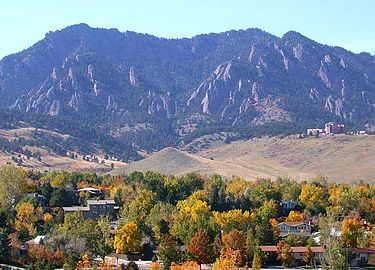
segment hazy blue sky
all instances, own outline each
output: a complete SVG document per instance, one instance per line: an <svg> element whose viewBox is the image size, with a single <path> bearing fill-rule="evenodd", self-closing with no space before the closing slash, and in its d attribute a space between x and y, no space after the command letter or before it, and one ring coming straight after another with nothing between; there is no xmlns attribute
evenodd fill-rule
<svg viewBox="0 0 375 270"><path fill-rule="evenodd" d="M290 30L296 30L309 37L320 42L332 45L338 45L356 52L367 51L375 55L375 0L235 0L130 0L0 0L0 58L8 54L27 48L37 41L43 38L45 33L52 30L57 30L69 25L83 22L96 27L117 28L121 31L129 30L166 37L190 37L199 33L220 32L232 29L244 29L252 27L257 27L279 36Z"/></svg>

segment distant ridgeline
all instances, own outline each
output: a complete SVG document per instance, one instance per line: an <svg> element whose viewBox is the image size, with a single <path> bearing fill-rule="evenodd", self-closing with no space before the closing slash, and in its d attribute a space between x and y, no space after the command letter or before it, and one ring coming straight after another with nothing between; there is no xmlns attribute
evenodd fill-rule
<svg viewBox="0 0 375 270"><path fill-rule="evenodd" d="M131 32L122 33L114 29L94 29L84 24L80 24L47 34L44 39L22 52L8 56L0 61L0 91L1 125L6 128L26 123L31 126L60 131L76 137L83 151L94 144L108 152L115 154L125 160L140 158L136 150L154 151L166 147L188 142L199 136L220 131L228 131L234 134L232 139L245 138L263 135L302 133L309 127L320 126L329 121L335 121L362 130L366 123L373 124L375 117L375 57L365 53L355 54L338 47L322 45L295 32L289 32L280 38L258 29L252 29L196 36L190 39L163 39L148 35Z"/></svg>

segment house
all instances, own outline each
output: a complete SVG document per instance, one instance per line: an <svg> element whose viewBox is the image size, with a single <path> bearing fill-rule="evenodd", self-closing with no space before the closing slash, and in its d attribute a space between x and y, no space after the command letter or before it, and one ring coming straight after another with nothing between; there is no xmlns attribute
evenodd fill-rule
<svg viewBox="0 0 375 270"><path fill-rule="evenodd" d="M311 225L307 223L303 222L281 222L280 224L279 222L280 237L283 238L289 235L290 234L300 234L298 235L309 237L311 234Z"/></svg>
<svg viewBox="0 0 375 270"><path fill-rule="evenodd" d="M119 266L123 264L126 265L131 261L140 261L142 258L143 257L139 254L122 254L112 253L104 257L105 264L110 266L115 267Z"/></svg>
<svg viewBox="0 0 375 270"><path fill-rule="evenodd" d="M375 249L367 248L355 248L353 249L352 250L352 254L353 256L349 262L350 266L355 267L361 266L365 266L368 264L370 256L374 256L375 254Z"/></svg>
<svg viewBox="0 0 375 270"><path fill-rule="evenodd" d="M119 206L116 206L114 200L88 200L87 202L87 206L85 207L78 206L68 207L63 207L64 213L64 214L78 212L82 212L85 219L98 219L103 216L107 216L114 217L117 213L119 209Z"/></svg>
<svg viewBox="0 0 375 270"><path fill-rule="evenodd" d="M115 220L117 221L113 221L109 223L109 225L110 233L114 235L114 233L115 235L117 231L120 223L120 220Z"/></svg>
<svg viewBox="0 0 375 270"><path fill-rule="evenodd" d="M31 198L35 200L36 202L42 206L46 206L47 202L47 199L43 195L36 193L27 193L24 195L28 198Z"/></svg>
<svg viewBox="0 0 375 270"><path fill-rule="evenodd" d="M292 200L287 200L289 201L282 201L280 204L281 209L284 211L294 210L297 206L297 203L296 202Z"/></svg>
<svg viewBox="0 0 375 270"><path fill-rule="evenodd" d="M300 265L304 264L303 260L304 254L308 251L308 247L291 247L291 251L293 259L292 265ZM312 255L312 264L315 265L319 265L321 261L321 258L325 251L325 250L322 246L318 246L316 247L311 247ZM277 257L277 253L278 251L277 246L259 246L260 250L264 253L268 255L269 258L273 258Z"/></svg>

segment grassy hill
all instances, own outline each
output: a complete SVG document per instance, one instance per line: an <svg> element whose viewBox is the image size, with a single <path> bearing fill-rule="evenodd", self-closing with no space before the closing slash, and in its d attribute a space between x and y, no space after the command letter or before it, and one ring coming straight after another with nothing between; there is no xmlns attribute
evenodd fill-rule
<svg viewBox="0 0 375 270"><path fill-rule="evenodd" d="M19 128L7 129L0 129L0 139L11 141L23 140L23 144L19 144L22 149L27 150L32 154L38 153L39 159L35 156L32 155L28 157L25 153L25 151L21 152L16 150L8 151L10 150L0 149L0 165L11 164L32 170L49 171L89 171L101 173L106 173L112 171L111 163L113 163L115 168L126 165L122 162L113 160L104 160L104 153L98 149L89 155L85 155L77 151L70 151L70 153L57 153L45 146L35 143L36 139L35 133L36 129L32 127L17 127ZM43 129L37 129L38 137L50 142L50 144L62 144L68 140L74 142L74 137L66 134L62 134L54 131ZM71 157L74 152L74 158ZM95 156L97 159L93 160Z"/></svg>
<svg viewBox="0 0 375 270"><path fill-rule="evenodd" d="M375 177L373 167L375 163L375 136L356 136L340 135L317 138L296 139L293 135L282 139L276 137L255 139L244 141L239 141L228 144L218 143L196 150L194 154L172 148L166 148L140 161L134 162L114 171L114 173L128 173L134 171L143 171L150 170L159 171L166 174L181 174L192 171L210 175L216 173L229 177L236 175L251 179L262 177L270 177L274 179L278 176L289 176L296 179L304 179L319 175L327 176L331 181L340 182L351 182L361 180L368 182L375 182Z"/></svg>

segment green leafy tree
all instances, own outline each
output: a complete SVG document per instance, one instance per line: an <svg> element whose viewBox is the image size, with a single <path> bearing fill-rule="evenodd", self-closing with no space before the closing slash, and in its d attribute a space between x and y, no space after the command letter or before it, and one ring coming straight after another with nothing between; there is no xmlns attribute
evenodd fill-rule
<svg viewBox="0 0 375 270"><path fill-rule="evenodd" d="M16 205L22 194L27 186L27 174L23 169L17 168L13 166L8 165L0 168L0 211L7 211Z"/></svg>
<svg viewBox="0 0 375 270"><path fill-rule="evenodd" d="M254 250L254 255L252 263L252 270L260 270L262 265L261 257L260 255L260 251L258 247L257 246Z"/></svg>
<svg viewBox="0 0 375 270"><path fill-rule="evenodd" d="M171 232L172 235L179 238L186 245L188 245L193 235L199 231L202 230L212 231L212 226L211 222L212 213L210 207L206 202L192 198L183 201L179 201L177 205L178 213L176 214L172 225Z"/></svg>
<svg viewBox="0 0 375 270"><path fill-rule="evenodd" d="M319 224L321 235L321 244L325 246L325 251L322 257L322 265L324 270L348 269L347 260L347 255L345 249L344 249L339 237L335 233L335 231L339 231L341 228L336 216L330 212L325 217L321 216L319 220Z"/></svg>
<svg viewBox="0 0 375 270"><path fill-rule="evenodd" d="M255 207L259 207L266 201L274 200L275 201L280 201L281 197L281 193L276 189L275 188L271 180L269 179L265 179L263 180L262 180L255 186L251 192L250 197L250 199L252 203Z"/></svg>
<svg viewBox="0 0 375 270"><path fill-rule="evenodd" d="M123 221L128 222L134 222L138 224L138 226L143 226L151 210L154 206L156 203L156 195L154 192L147 190L143 189L145 190L140 190L137 195L134 199L130 204L128 208L125 209L122 214Z"/></svg>
<svg viewBox="0 0 375 270"><path fill-rule="evenodd" d="M125 270L139 270L139 268L137 264L133 261L131 261L126 265Z"/></svg>
<svg viewBox="0 0 375 270"><path fill-rule="evenodd" d="M62 188L57 188L59 189L54 189L51 194L50 203L51 206L54 207L62 207L71 205L71 200L70 202L69 196L66 190Z"/></svg>
<svg viewBox="0 0 375 270"><path fill-rule="evenodd" d="M179 246L177 242L171 235L168 234L164 236L163 237L158 247L158 256L160 260L164 261L169 260L169 262L178 262L180 258L180 250Z"/></svg>

